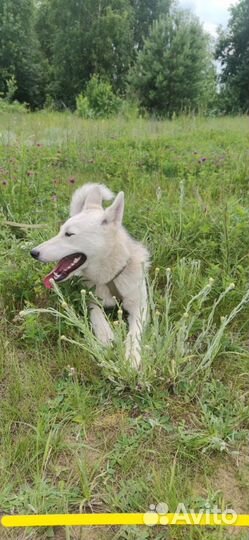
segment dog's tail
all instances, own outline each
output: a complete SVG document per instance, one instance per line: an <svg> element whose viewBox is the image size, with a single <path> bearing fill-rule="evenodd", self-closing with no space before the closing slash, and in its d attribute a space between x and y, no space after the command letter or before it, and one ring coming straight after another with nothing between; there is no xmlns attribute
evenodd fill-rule
<svg viewBox="0 0 249 540"><path fill-rule="evenodd" d="M113 199L114 195L111 190L102 184L92 183L88 183L83 186L75 191L72 197L70 208L70 217L79 213L84 209L94 208L102 206L102 200L109 200Z"/></svg>

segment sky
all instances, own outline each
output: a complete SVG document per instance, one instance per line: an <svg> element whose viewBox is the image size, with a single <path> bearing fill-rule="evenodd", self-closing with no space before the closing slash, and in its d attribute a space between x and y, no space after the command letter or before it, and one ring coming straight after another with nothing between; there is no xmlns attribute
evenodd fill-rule
<svg viewBox="0 0 249 540"><path fill-rule="evenodd" d="M228 8L232 5L236 4L238 0L180 0L181 5L186 8L190 8L200 19L204 23L204 28L214 36L216 36L216 30L218 25L226 25L229 17L229 13Z"/></svg>

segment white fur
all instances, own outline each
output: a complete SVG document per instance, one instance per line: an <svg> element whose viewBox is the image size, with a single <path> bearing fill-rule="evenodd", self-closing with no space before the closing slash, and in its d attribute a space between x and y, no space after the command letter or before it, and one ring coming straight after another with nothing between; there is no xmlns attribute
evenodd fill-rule
<svg viewBox="0 0 249 540"><path fill-rule="evenodd" d="M119 193L112 204L106 210L102 206L102 200L109 200L113 198L113 193L105 186L101 184L86 184L73 194L70 210L71 217L63 224L58 235L36 247L39 252L39 260L46 263L57 261L76 252L83 252L87 257L85 263L68 277L75 275L82 276L91 286L95 286L96 295L102 300L105 307L115 306L115 300L112 296L106 284L110 281L124 268L120 275L115 279L115 284L123 299L123 307L128 313L129 330L126 340L126 356L135 368L139 367L141 359L140 347L141 335L147 314L147 295L144 271L148 266L149 254L145 247L131 237L122 225L122 221L124 206L124 192ZM101 342L106 345L114 339L112 330L98 305L92 304L90 308L90 317L94 333ZM66 231L74 234L69 237L65 236Z"/></svg>

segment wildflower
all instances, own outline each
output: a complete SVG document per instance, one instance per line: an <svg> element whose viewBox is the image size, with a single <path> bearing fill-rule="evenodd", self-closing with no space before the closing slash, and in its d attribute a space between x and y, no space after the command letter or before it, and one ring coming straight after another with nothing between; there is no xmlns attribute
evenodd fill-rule
<svg viewBox="0 0 249 540"><path fill-rule="evenodd" d="M211 286L214 282L214 280L211 276L209 279L209 283Z"/></svg>
<svg viewBox="0 0 249 540"><path fill-rule="evenodd" d="M51 197L53 202L56 202L57 200L57 196L54 192Z"/></svg>
<svg viewBox="0 0 249 540"><path fill-rule="evenodd" d="M202 163L208 160L207 159L206 157L203 157L199 159L198 162L198 163Z"/></svg>
<svg viewBox="0 0 249 540"><path fill-rule="evenodd" d="M119 314L117 315L121 317L123 313L122 309L121 308L117 310L119 311L117 313Z"/></svg>
<svg viewBox="0 0 249 540"><path fill-rule="evenodd" d="M234 283L230 283L229 288L232 289L230 290L235 289L235 284Z"/></svg>
<svg viewBox="0 0 249 540"><path fill-rule="evenodd" d="M61 305L62 308L65 309L69 306L68 305L64 300Z"/></svg>
<svg viewBox="0 0 249 540"><path fill-rule="evenodd" d="M83 289L80 291L83 296L85 296L86 292L86 291L87 290Z"/></svg>
<svg viewBox="0 0 249 540"><path fill-rule="evenodd" d="M2 183L2 185L7 186L8 184L7 180L3 180Z"/></svg>
<svg viewBox="0 0 249 540"><path fill-rule="evenodd" d="M73 367L69 365L67 365L67 368L69 372L69 376L72 377L76 374L76 369Z"/></svg>
<svg viewBox="0 0 249 540"><path fill-rule="evenodd" d="M37 148L38 147L42 147L43 145L40 143L36 143Z"/></svg>
<svg viewBox="0 0 249 540"><path fill-rule="evenodd" d="M74 184L76 180L75 177L70 177L68 180L68 181L70 184Z"/></svg>
<svg viewBox="0 0 249 540"><path fill-rule="evenodd" d="M34 171L32 170L28 171L27 172L27 176L32 177L30 176L34 176Z"/></svg>
<svg viewBox="0 0 249 540"><path fill-rule="evenodd" d="M157 275L159 272L160 270L157 266L155 269L155 274Z"/></svg>

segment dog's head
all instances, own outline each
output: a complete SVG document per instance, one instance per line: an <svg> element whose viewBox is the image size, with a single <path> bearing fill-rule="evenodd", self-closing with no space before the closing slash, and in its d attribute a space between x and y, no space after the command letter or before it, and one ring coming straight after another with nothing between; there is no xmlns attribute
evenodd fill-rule
<svg viewBox="0 0 249 540"><path fill-rule="evenodd" d="M56 282L61 282L75 275L80 275L82 271L92 262L99 262L112 250L114 237L117 230L121 225L122 221L124 206L124 195L122 191L117 195L112 205L105 209L102 206L102 200L110 200L115 196L108 188L101 184L86 184L77 190L73 195L70 207L70 218L62 225L58 234L54 237L36 247L31 251L31 255L36 259L45 263L58 262L54 270L47 275L44 280L44 283L47 288L52 288L52 279Z"/></svg>

